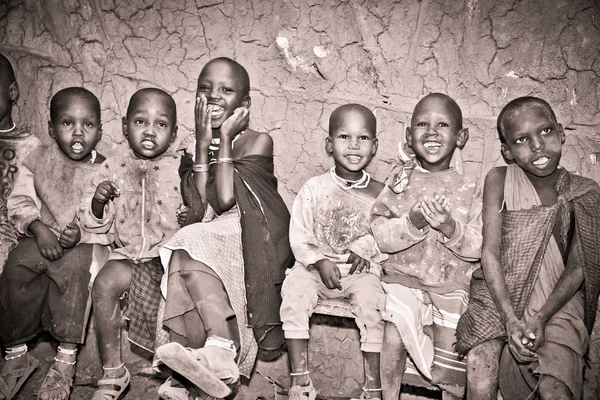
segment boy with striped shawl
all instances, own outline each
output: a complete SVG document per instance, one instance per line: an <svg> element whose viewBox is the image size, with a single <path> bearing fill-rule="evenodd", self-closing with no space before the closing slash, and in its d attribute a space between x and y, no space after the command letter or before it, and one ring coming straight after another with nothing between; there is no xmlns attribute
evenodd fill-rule
<svg viewBox="0 0 600 400"><path fill-rule="evenodd" d="M409 159L393 173L372 209L373 217L371 227L375 238L382 252L390 254L384 265L383 287L387 294L386 308L383 317L386 322L381 360L382 369L381 378L384 399L398 399L402 382L422 386L432 385L461 398L466 381L465 363L459 360L453 348L456 325L468 302L468 288L471 272L478 267L481 245L481 198L476 179L462 174L460 151L468 140L468 130L463 128L461 110L453 99L441 93L432 93L420 100L414 110L410 126L406 132L407 145L414 151L416 162ZM416 369L406 367L407 352Z"/></svg>
<svg viewBox="0 0 600 400"><path fill-rule="evenodd" d="M509 102L500 113L497 124L504 158L512 163L507 166L491 169L486 178L484 192L482 268L474 273L471 285L471 303L459 322L457 333L457 350L463 354L467 353L468 398L496 400L498 385L505 399L526 399L538 395L543 399L580 399L582 394L584 357L588 347L589 333L593 326L600 287L600 191L597 182L570 173L559 166L565 134L549 104L540 98L522 97Z"/></svg>

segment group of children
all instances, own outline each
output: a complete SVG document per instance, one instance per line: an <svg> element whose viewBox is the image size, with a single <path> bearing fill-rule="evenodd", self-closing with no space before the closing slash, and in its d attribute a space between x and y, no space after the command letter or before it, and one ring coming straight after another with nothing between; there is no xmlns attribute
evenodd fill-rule
<svg viewBox="0 0 600 400"><path fill-rule="evenodd" d="M402 383L426 382L457 398L482 399L496 399L499 386L505 398L524 399L536 391L542 399L581 398L583 362L600 292L600 189L594 181L570 173L559 166L565 134L549 104L536 97L521 97L506 104L498 118L498 132L507 166L490 170L482 190L476 178L463 174L460 153L470 137L457 102L445 94L431 93L417 103L404 139L413 156L404 154L384 183L372 179L366 169L378 150L376 117L368 108L357 104L341 105L331 115L324 149L334 160L332 169L308 180L298 193L290 214L278 193L273 168L273 142L269 135L249 129L250 83L246 69L229 58L215 58L205 65L197 81L194 144L176 147L177 117L175 100L161 89L145 88L132 95L122 125L130 150L107 158L95 151L102 134L99 100L81 86L62 89L51 98L48 128L53 143L44 147L33 134L17 129L10 113L20 94L12 66L0 55L0 139L2 162L0 233L0 343L6 355L0 374L0 400L11 400L38 364L28 352L27 343L45 329L59 342L55 360L39 390L40 400L67 400L72 389L78 346L84 343L91 306L104 370L93 400L118 400L130 383L130 374L121 359L121 299L126 298L130 341L152 352L172 373L158 391L162 399L225 398L235 391L241 375L249 377L256 358L273 359L287 346L291 370L290 400L316 399L317 391L310 378L308 354L309 320L320 298L348 298L359 330L364 363L364 385L360 398L398 399ZM166 328L170 343L164 343L157 334Z"/></svg>

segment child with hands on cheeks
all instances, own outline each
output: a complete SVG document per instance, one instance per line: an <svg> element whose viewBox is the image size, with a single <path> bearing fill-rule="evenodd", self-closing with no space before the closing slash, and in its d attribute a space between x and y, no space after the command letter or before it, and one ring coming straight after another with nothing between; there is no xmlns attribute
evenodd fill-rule
<svg viewBox="0 0 600 400"><path fill-rule="evenodd" d="M277 191L277 180L273 174L273 141L269 135L249 129L250 83L248 74L242 65L228 58L222 57L208 61L199 75L196 96L196 135L193 150L182 158L182 193L187 207L186 224L161 250L161 259L169 278L165 284L166 302L164 320L172 342L158 348L156 353L166 365L179 374L167 380L158 391L163 399L195 397L208 395L218 398L227 397L239 380L239 375L250 376L257 354L263 358L271 359L279 355L284 341L279 315L280 291L286 269L293 261L288 240L289 211Z"/></svg>
<svg viewBox="0 0 600 400"><path fill-rule="evenodd" d="M521 97L511 101L501 111L497 122L502 154L511 165L493 168L487 175L484 190L482 267L474 272L471 284L471 302L460 320L457 330L457 349L467 356L468 397L485 400L496 399L499 386L505 399L526 399L538 396L543 399L580 399L582 395L584 356L588 350L589 334L593 328L600 286L600 187L593 180L572 174L559 166L566 135L548 102L536 97Z"/></svg>
<svg viewBox="0 0 600 400"><path fill-rule="evenodd" d="M429 384L436 385L450 396L462 397L466 381L464 362L460 360L453 347L457 316L466 310L471 273L478 265L481 249L481 194L475 178L463 175L460 166L460 151L468 141L468 129L463 127L461 110L453 99L441 93L432 93L420 100L415 107L406 135L407 146L414 152L415 160L408 160L394 170L381 194L372 208L372 232L382 252L390 256L383 264L385 274L382 279L387 298L383 317L385 321L382 361L382 386L384 399L398 399L402 382L422 385L423 376ZM420 374L404 374L408 353Z"/></svg>
<svg viewBox="0 0 600 400"><path fill-rule="evenodd" d="M180 157L171 147L177 133L176 106L171 96L162 90L154 87L138 90L131 98L122 124L130 149L125 153L107 159L82 198L80 209L82 231L114 235L114 250L95 280L92 292L94 303L94 316L104 373L93 396L94 400L117 399L129 385L130 375L121 358L121 324L119 300L127 290L128 295L129 341L151 352L154 351L159 306L161 298L160 287L163 270L158 257L160 246L170 239L178 227L176 210L181 201L178 172Z"/></svg>
<svg viewBox="0 0 600 400"><path fill-rule="evenodd" d="M380 363L383 335L382 309L385 303L385 297L380 281L382 255L369 229L371 206L383 188L383 184L370 178L365 169L377 152L376 119L372 112L364 106L356 104L345 104L332 112L329 122L329 135L326 139L326 152L334 157L335 166L324 174L311 178L300 190L293 204L289 236L297 264L287 274L282 290L283 300L280 311L289 354L292 386L289 393L289 400L315 399L317 393L309 376L308 361L309 319L313 312L319 298L349 298L360 331L364 365L364 386L360 399L381 398Z"/></svg>
<svg viewBox="0 0 600 400"><path fill-rule="evenodd" d="M8 217L19 233L27 235L9 255L4 272L0 277L0 343L7 348L6 362L0 375L9 390L2 399L11 399L38 363L28 354L26 342L35 337L41 330L48 330L59 343L54 363L48 372L37 396L44 400L66 400L70 394L76 361L77 347L84 342L91 303L91 281L108 257L108 245L112 241L109 235L83 232L79 229L77 212L81 197L86 189L86 185L99 170L104 157L95 151L95 147L101 137L100 103L90 91L80 87L69 87L58 92L51 98L49 132L55 143L37 148L31 152L20 167L14 188L8 199Z"/></svg>

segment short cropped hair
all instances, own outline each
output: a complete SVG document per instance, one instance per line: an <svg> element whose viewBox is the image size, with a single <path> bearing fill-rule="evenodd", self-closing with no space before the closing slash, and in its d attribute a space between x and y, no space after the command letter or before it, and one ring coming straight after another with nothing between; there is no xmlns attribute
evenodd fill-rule
<svg viewBox="0 0 600 400"><path fill-rule="evenodd" d="M101 108L99 100L92 92L82 87L68 87L57 92L52 98L50 102L50 120L54 122L58 117L59 110L64 107L68 100L74 97L79 97L90 102L100 121Z"/></svg>
<svg viewBox="0 0 600 400"><path fill-rule="evenodd" d="M497 129L501 143L507 144L504 134L504 124L509 115L522 108L529 105L538 105L544 108L549 114L553 122L557 123L557 118L550 104L544 100L540 98L532 96L527 96L514 99L504 106L499 115L497 121Z"/></svg>
<svg viewBox="0 0 600 400"><path fill-rule="evenodd" d="M248 95L250 91L250 80L249 75L247 71L241 64L230 58L226 57L217 57L207 62L200 74L201 75L205 68L206 68L213 63L219 62L223 62L228 64L232 69L237 77L239 78L242 85L242 91L244 95Z"/></svg>
<svg viewBox="0 0 600 400"><path fill-rule="evenodd" d="M176 104L174 100L170 94L163 90L158 88L143 88L134 93L130 99L127 109L126 115L128 119L133 111L134 111L133 106L141 97L148 95L156 95L164 98L167 100L167 104L169 108L169 112L172 112L173 121L176 125L177 117Z"/></svg>
<svg viewBox="0 0 600 400"><path fill-rule="evenodd" d="M375 137L377 133L377 125L376 118L372 111L366 107L362 105L354 103L351 103L340 106L334 110L330 116L329 121L329 135L331 136L336 129L338 129L341 122L344 117L351 112L355 112L361 114L364 118L367 124L370 131L371 131Z"/></svg>
<svg viewBox="0 0 600 400"><path fill-rule="evenodd" d="M453 114L456 119L457 127L459 130L463 128L463 120L462 111L460 107L456 101L451 97L443 93L434 92L427 95L420 100L415 106L415 110L425 101L430 98L437 98L441 99L446 102ZM415 114L413 111L413 117Z"/></svg>

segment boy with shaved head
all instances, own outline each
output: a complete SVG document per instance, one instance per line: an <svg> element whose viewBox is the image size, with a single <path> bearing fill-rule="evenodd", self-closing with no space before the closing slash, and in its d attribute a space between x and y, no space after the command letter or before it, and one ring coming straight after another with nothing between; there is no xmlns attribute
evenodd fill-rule
<svg viewBox="0 0 600 400"><path fill-rule="evenodd" d="M496 399L499 386L505 399L527 399L539 396L543 399L580 399L582 395L584 356L588 349L589 334L593 328L600 287L600 188L593 180L572 174L559 166L565 134L548 102L536 97L523 97L512 100L505 106L498 117L497 126L503 157L513 162L507 166L493 168L486 177L484 190L482 267L473 274L470 303L457 328L458 350L467 354L468 397L485 400Z"/></svg>
<svg viewBox="0 0 600 400"><path fill-rule="evenodd" d="M299 191L292 208L289 237L296 264L288 273L282 288L283 301L280 312L287 344L291 370L292 387L289 393L289 400L315 399L316 391L309 376L308 359L309 321L319 298L349 298L361 336L361 346L364 362L364 383L361 398L381 398L381 388L379 365L383 336L383 324L381 313L385 298L380 281L382 256L369 229L370 217L369 210L383 188L383 184L370 178L365 169L377 152L376 119L370 109L358 104L345 104L332 112L329 122L329 133L325 143L326 152L333 156L335 165L324 174L311 178Z"/></svg>
<svg viewBox="0 0 600 400"><path fill-rule="evenodd" d="M114 235L115 249L95 280L92 291L95 323L104 372L93 399L118 398L129 385L130 376L121 359L121 324L119 300L127 290L128 296L129 340L150 352L154 352L160 293L160 283L163 273L159 258L159 247L169 240L179 227L176 212L181 201L178 170L180 157L171 147L177 133L176 106L171 96L163 90L152 88L138 90L131 98L122 124L130 149L126 153L107 159L82 199L80 208L82 230L97 233L109 233Z"/></svg>
<svg viewBox="0 0 600 400"><path fill-rule="evenodd" d="M0 274L1 274L9 252L18 244L17 239L18 235L12 224L7 220L7 199L12 190L16 175L22 162L30 152L42 142L30 132L17 127L12 118L12 109L19 97L19 86L16 80L14 71L9 61L4 55L0 54Z"/></svg>
<svg viewBox="0 0 600 400"><path fill-rule="evenodd" d="M402 382L419 384L422 378L452 395L462 397L465 384L465 363L459 360L453 348L455 330L459 315L466 309L471 272L478 266L481 248L481 195L475 178L462 174L457 153L467 143L468 131L463 125L461 110L455 101L445 94L432 93L420 100L415 107L406 135L407 144L414 153L415 160L408 160L394 171L373 207L372 231L381 250L390 256L383 266L386 273L382 279L387 298L384 315L385 324L382 360L382 386L384 399L397 399ZM407 352L420 374L416 374L412 368L405 373Z"/></svg>

